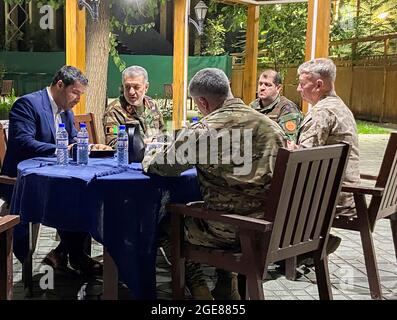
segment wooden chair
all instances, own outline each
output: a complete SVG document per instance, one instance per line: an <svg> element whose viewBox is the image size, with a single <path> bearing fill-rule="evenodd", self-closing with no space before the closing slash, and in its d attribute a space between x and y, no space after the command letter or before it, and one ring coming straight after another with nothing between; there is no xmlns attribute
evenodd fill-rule
<svg viewBox="0 0 397 320"><path fill-rule="evenodd" d="M79 132L80 128L80 124L82 123L86 123L87 129L89 136L89 142L93 144L97 144L98 142L98 138L95 123L95 118L93 113L86 113L88 114L79 115L75 115L74 118L74 125L75 127Z"/></svg>
<svg viewBox="0 0 397 320"><path fill-rule="evenodd" d="M0 95L2 98L4 100L6 96L10 95L12 92L13 84L13 80L2 80L2 84L1 88Z"/></svg>
<svg viewBox="0 0 397 320"><path fill-rule="evenodd" d="M273 177L269 194L271 195L264 209L264 219L257 219L230 213L190 207L184 204L169 204L166 209L171 213L172 290L174 299L184 298L185 274L185 259L212 265L225 270L237 272L247 278L247 294L252 299L264 299L262 284L269 263L300 255L306 253L311 253L314 257L318 290L321 299L332 299L326 252L326 244L334 217L338 194L340 190L348 155L350 151L350 145L335 145L295 151L280 149L278 153ZM241 251L237 253L223 250L191 245L183 241L183 215L230 224L238 229Z"/></svg>
<svg viewBox="0 0 397 320"><path fill-rule="evenodd" d="M20 217L15 215L7 215L0 218L0 300L11 300L13 293L13 252L12 247L13 231L13 227L20 222Z"/></svg>
<svg viewBox="0 0 397 320"><path fill-rule="evenodd" d="M360 232L371 297L374 299L382 299L382 294L372 235L377 221L380 219L385 218L390 220L391 228L396 256L397 258L397 132L393 132L390 136L378 176L361 175L362 179L376 181L374 187L358 186L343 186L342 191L353 193L356 207L356 215L353 217L339 216L334 220L333 227ZM366 194L372 196L368 206L365 198Z"/></svg>

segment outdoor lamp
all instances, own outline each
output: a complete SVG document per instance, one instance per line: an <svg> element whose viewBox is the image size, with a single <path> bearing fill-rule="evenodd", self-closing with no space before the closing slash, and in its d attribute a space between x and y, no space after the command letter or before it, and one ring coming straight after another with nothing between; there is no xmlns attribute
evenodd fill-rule
<svg viewBox="0 0 397 320"><path fill-rule="evenodd" d="M199 22L197 24L189 15L189 22L190 22L194 25L197 30L198 34L201 35L203 34L203 30L204 24L203 26L204 21L208 8L204 2L200 0L194 8L197 21Z"/></svg>
<svg viewBox="0 0 397 320"><path fill-rule="evenodd" d="M86 0L88 1L82 0L78 0L78 5L80 10L82 10L84 6L87 9L91 16L94 22L96 22L98 21L99 11L98 13L99 9L100 0Z"/></svg>

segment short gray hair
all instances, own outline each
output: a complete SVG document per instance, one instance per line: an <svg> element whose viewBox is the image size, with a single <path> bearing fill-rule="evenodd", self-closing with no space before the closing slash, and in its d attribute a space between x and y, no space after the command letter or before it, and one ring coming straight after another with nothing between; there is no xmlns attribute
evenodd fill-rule
<svg viewBox="0 0 397 320"><path fill-rule="evenodd" d="M230 89L229 80L225 73L221 69L213 68L206 68L199 71L194 75L189 84L189 91L191 96L201 96L206 97L210 96L214 98L221 99L226 99L230 94Z"/></svg>
<svg viewBox="0 0 397 320"><path fill-rule="evenodd" d="M309 61L305 62L299 66L298 71L298 75L302 75L300 74L305 73L311 74L332 80L334 82L336 78L336 66L332 60L327 58L317 58Z"/></svg>
<svg viewBox="0 0 397 320"><path fill-rule="evenodd" d="M122 83L124 83L124 79L127 77L134 77L143 76L146 84L148 81L148 75L147 70L140 66L131 66L124 69L124 71L122 73Z"/></svg>

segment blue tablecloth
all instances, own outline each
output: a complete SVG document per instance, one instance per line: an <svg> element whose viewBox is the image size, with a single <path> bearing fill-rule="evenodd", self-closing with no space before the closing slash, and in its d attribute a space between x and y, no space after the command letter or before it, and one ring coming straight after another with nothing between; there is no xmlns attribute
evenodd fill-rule
<svg viewBox="0 0 397 320"><path fill-rule="evenodd" d="M164 208L166 203L195 201L201 198L195 169L188 170L179 177L163 177L146 175L142 171L141 164L135 163L123 168L117 167L114 159L90 159L87 166L70 165L65 167L57 166L54 158L35 158L21 162L18 166L18 177L11 203L11 212L21 214L21 224L15 229L14 252L20 260L27 255L27 227L28 222L39 223L64 230L89 232L95 239L106 247L118 267L120 278L130 289L135 298L155 299L155 265L157 241L157 224L165 213Z"/></svg>

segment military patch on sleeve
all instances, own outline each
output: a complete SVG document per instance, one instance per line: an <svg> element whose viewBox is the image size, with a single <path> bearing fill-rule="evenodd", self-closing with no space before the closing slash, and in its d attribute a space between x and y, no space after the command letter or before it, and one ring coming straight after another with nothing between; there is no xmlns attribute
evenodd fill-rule
<svg viewBox="0 0 397 320"><path fill-rule="evenodd" d="M286 130L290 132L291 132L295 131L297 127L295 122L291 120L290 120L286 122L285 123L284 125Z"/></svg>

